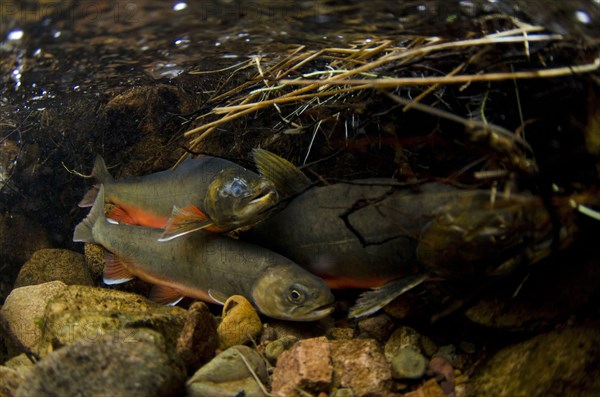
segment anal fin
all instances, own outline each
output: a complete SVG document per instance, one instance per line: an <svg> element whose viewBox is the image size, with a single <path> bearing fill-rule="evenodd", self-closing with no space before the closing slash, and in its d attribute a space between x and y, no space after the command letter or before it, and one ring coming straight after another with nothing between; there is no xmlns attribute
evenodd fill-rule
<svg viewBox="0 0 600 397"><path fill-rule="evenodd" d="M420 284L424 282L429 276L425 274L417 274L392 281L380 287L362 293L357 300L355 305L350 309L348 318L357 318L367 316L376 312L388 304L397 297Z"/></svg>
<svg viewBox="0 0 600 397"><path fill-rule="evenodd" d="M160 285L155 285L151 288L149 299L157 303L165 305L173 306L180 302L183 298L183 295L176 289L171 287Z"/></svg>
<svg viewBox="0 0 600 397"><path fill-rule="evenodd" d="M228 299L230 297L221 292L217 290L211 289L209 289L208 292L209 297L216 303L217 303L221 305L225 305L225 303Z"/></svg>
<svg viewBox="0 0 600 397"><path fill-rule="evenodd" d="M127 282L135 277L133 273L127 268L131 266L127 260L116 256L109 252L105 252L105 265L103 275L103 282L108 285L112 285L121 284Z"/></svg>
<svg viewBox="0 0 600 397"><path fill-rule="evenodd" d="M193 205L189 205L184 208L173 207L172 213L163 232L158 240L162 242L171 240L184 235L203 229L213 229L214 225L207 215L203 213L200 209Z"/></svg>

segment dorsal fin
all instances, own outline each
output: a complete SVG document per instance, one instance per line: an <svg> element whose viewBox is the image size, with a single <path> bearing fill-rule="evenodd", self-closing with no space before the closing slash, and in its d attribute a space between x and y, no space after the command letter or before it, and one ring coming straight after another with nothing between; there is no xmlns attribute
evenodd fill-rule
<svg viewBox="0 0 600 397"><path fill-rule="evenodd" d="M94 167L92 171L92 176L100 183L112 182L114 180L112 176L109 172L106 166L104 159L99 155L97 155L94 163Z"/></svg>

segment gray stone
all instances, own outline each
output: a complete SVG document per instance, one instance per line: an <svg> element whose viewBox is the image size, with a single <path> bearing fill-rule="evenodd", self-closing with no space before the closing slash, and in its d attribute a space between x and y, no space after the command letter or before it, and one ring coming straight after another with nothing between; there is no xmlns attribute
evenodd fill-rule
<svg viewBox="0 0 600 397"><path fill-rule="evenodd" d="M264 352L265 356L271 364L275 364L278 358L282 353L290 348L297 342L298 342L298 338L291 336L285 336L267 344Z"/></svg>
<svg viewBox="0 0 600 397"><path fill-rule="evenodd" d="M392 359L391 361L392 371L392 375L394 379L419 379L423 377L427 370L427 359L419 352L410 347L405 347L400 349Z"/></svg>
<svg viewBox="0 0 600 397"><path fill-rule="evenodd" d="M23 376L16 371L10 368L4 366L0 366L0 397L11 397L15 396L18 389L25 379Z"/></svg>
<svg viewBox="0 0 600 397"><path fill-rule="evenodd" d="M483 366L473 378L474 394L479 397L583 397L600 395L600 379L597 368L600 364L600 328L596 326L578 327L546 333L499 351Z"/></svg>
<svg viewBox="0 0 600 397"><path fill-rule="evenodd" d="M82 254L64 249L43 249L35 252L27 262L22 267L15 283L15 288L24 286L40 284L52 281L61 281L68 285L93 285L93 281Z"/></svg>
<svg viewBox="0 0 600 397"><path fill-rule="evenodd" d="M228 397L240 395L261 397L267 395L253 376L252 371L264 386L267 382L267 371L265 362L257 352L246 346L234 346L219 354L208 363L197 371L187 383L187 397Z"/></svg>
<svg viewBox="0 0 600 397"><path fill-rule="evenodd" d="M149 329L140 328L118 335L105 335L93 340L79 340L50 354L40 361L17 390L16 397L111 396L158 397L175 395L182 387L185 379L185 369L180 360L170 354L162 335Z"/></svg>
<svg viewBox="0 0 600 397"><path fill-rule="evenodd" d="M47 233L41 225L21 215L11 214L0 214L0 264L7 263L15 263L20 265L26 262L34 252L40 249L51 247Z"/></svg>
<svg viewBox="0 0 600 397"><path fill-rule="evenodd" d="M42 319L43 328L40 342L37 351L42 356L56 349L81 339L88 340L98 339L104 335L114 335L117 339L123 334L127 334L138 328L149 328L159 332L165 337L169 347L175 349L177 340L187 317L187 311L179 307L165 306L154 303L139 295L110 289L81 286L69 286L54 296L47 306Z"/></svg>
<svg viewBox="0 0 600 397"><path fill-rule="evenodd" d="M3 319L9 332L17 345L26 350L34 351L41 337L41 321L44 316L45 309L48 301L66 289L68 287L62 282L56 281L46 283L37 285L18 288L13 290L0 310L0 315Z"/></svg>
<svg viewBox="0 0 600 397"><path fill-rule="evenodd" d="M420 351L420 343L421 335L411 327L403 326L395 330L390 337L385 345L384 351L386 359L391 362L395 355L402 349L406 347L410 347L414 350Z"/></svg>

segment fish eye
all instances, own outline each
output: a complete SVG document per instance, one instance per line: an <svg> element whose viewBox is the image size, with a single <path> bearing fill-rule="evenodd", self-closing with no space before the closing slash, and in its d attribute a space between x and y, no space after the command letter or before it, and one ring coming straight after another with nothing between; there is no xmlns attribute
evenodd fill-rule
<svg viewBox="0 0 600 397"><path fill-rule="evenodd" d="M302 303L304 300L304 293L298 289L296 288L291 288L289 292L287 298L289 302L296 304Z"/></svg>
<svg viewBox="0 0 600 397"><path fill-rule="evenodd" d="M241 196L246 193L248 186L246 181L240 178L234 178L230 183L226 184L222 191L222 196L231 196L237 198Z"/></svg>

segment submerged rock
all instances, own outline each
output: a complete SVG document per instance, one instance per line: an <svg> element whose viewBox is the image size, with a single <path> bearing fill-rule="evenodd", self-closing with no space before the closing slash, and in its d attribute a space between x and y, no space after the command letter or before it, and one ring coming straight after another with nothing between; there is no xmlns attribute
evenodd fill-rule
<svg viewBox="0 0 600 397"><path fill-rule="evenodd" d="M39 362L17 391L16 397L105 396L131 396L158 397L175 395L182 387L185 377L185 370L182 364L177 358L172 356L163 336L152 330L140 328L130 334L119 337L112 335L105 335L92 339L80 339L69 345L53 352Z"/></svg>
<svg viewBox="0 0 600 397"><path fill-rule="evenodd" d="M583 397L600 395L600 380L597 369L600 363L600 332L597 326L578 327L542 334L526 341L506 348L495 354L483 367L473 379L475 395L479 397Z"/></svg>
<svg viewBox="0 0 600 397"><path fill-rule="evenodd" d="M232 346L244 344L249 341L254 340L259 336L262 330L262 323L254 307L245 297L239 295L235 295L228 298L223 307L222 316L222 320L217 329L219 340L219 348L224 350Z"/></svg>
<svg viewBox="0 0 600 397"><path fill-rule="evenodd" d="M17 288L13 290L0 310L0 315L6 324L7 329L15 343L22 349L31 351L35 349L41 337L41 320L44 316L45 309L48 302L61 292L68 288L62 281L53 281L47 283L36 285Z"/></svg>
<svg viewBox="0 0 600 397"><path fill-rule="evenodd" d="M285 336L274 341L268 343L265 347L264 354L271 364L275 364L279 356L285 351L292 347L296 343L298 342L298 338L291 336Z"/></svg>
<svg viewBox="0 0 600 397"><path fill-rule="evenodd" d="M331 341L331 355L334 371L333 386L351 389L356 397L367 396L371 397L384 396L389 393L392 383L392 376L390 368L379 345L372 339L356 339L354 340L345 340Z"/></svg>
<svg viewBox="0 0 600 397"><path fill-rule="evenodd" d="M18 389L25 379L21 374L14 370L4 366L0 366L0 397L11 397L15 396Z"/></svg>
<svg viewBox="0 0 600 397"><path fill-rule="evenodd" d="M188 310L188 316L177 341L177 351L191 374L202 365L206 363L213 357L218 344L217 326L215 319L209 310L206 304L202 302L195 302Z"/></svg>
<svg viewBox="0 0 600 397"><path fill-rule="evenodd" d="M419 379L425 375L427 368L427 360L421 353L410 347L404 347L399 350L391 360L393 379Z"/></svg>
<svg viewBox="0 0 600 397"><path fill-rule="evenodd" d="M393 358L397 355L399 351L405 348L411 348L415 351L421 352L420 345L421 335L417 331L410 327L405 326L401 326L394 331L388 340L385 345L385 356L387 360L391 362Z"/></svg>
<svg viewBox="0 0 600 397"><path fill-rule="evenodd" d="M261 397L266 395L252 373L254 373L263 385L266 384L267 378L266 364L257 352L246 346L233 346L219 354L207 364L198 370L187 383L187 397L202 397L206 396L217 397L246 396Z"/></svg>
<svg viewBox="0 0 600 397"><path fill-rule="evenodd" d="M149 328L157 331L165 337L168 346L174 349L179 335L187 317L187 311L179 307L163 306L152 302L138 295L115 290L82 286L70 286L54 296L47 306L43 318L43 327L42 336L38 349L39 354L44 355L58 348L72 343L80 339L89 340L97 339L105 335L111 335L116 338L124 338L135 333L138 328Z"/></svg>
<svg viewBox="0 0 600 397"><path fill-rule="evenodd" d="M289 350L282 353L279 357L272 376L272 390L274 394L285 397L293 397L305 395L302 392L315 395L323 391L328 391L333 381L333 368L330 357L331 353L329 341L324 337L319 337L310 339L301 340Z"/></svg>
<svg viewBox="0 0 600 397"><path fill-rule="evenodd" d="M30 285L40 284L51 281L61 281L68 285L93 285L93 281L82 254L64 249L43 249L35 252L28 261L24 264L19 273L15 284L15 288Z"/></svg>
<svg viewBox="0 0 600 397"><path fill-rule="evenodd" d="M356 396L384 396L389 393L392 381L390 368L380 348L373 339L336 340L330 341L323 337L299 341L289 350L282 353L277 361L277 365L274 370L272 380L273 393L280 396L289 397L304 396L304 392L315 395L321 392L328 393L338 388L349 389Z"/></svg>

